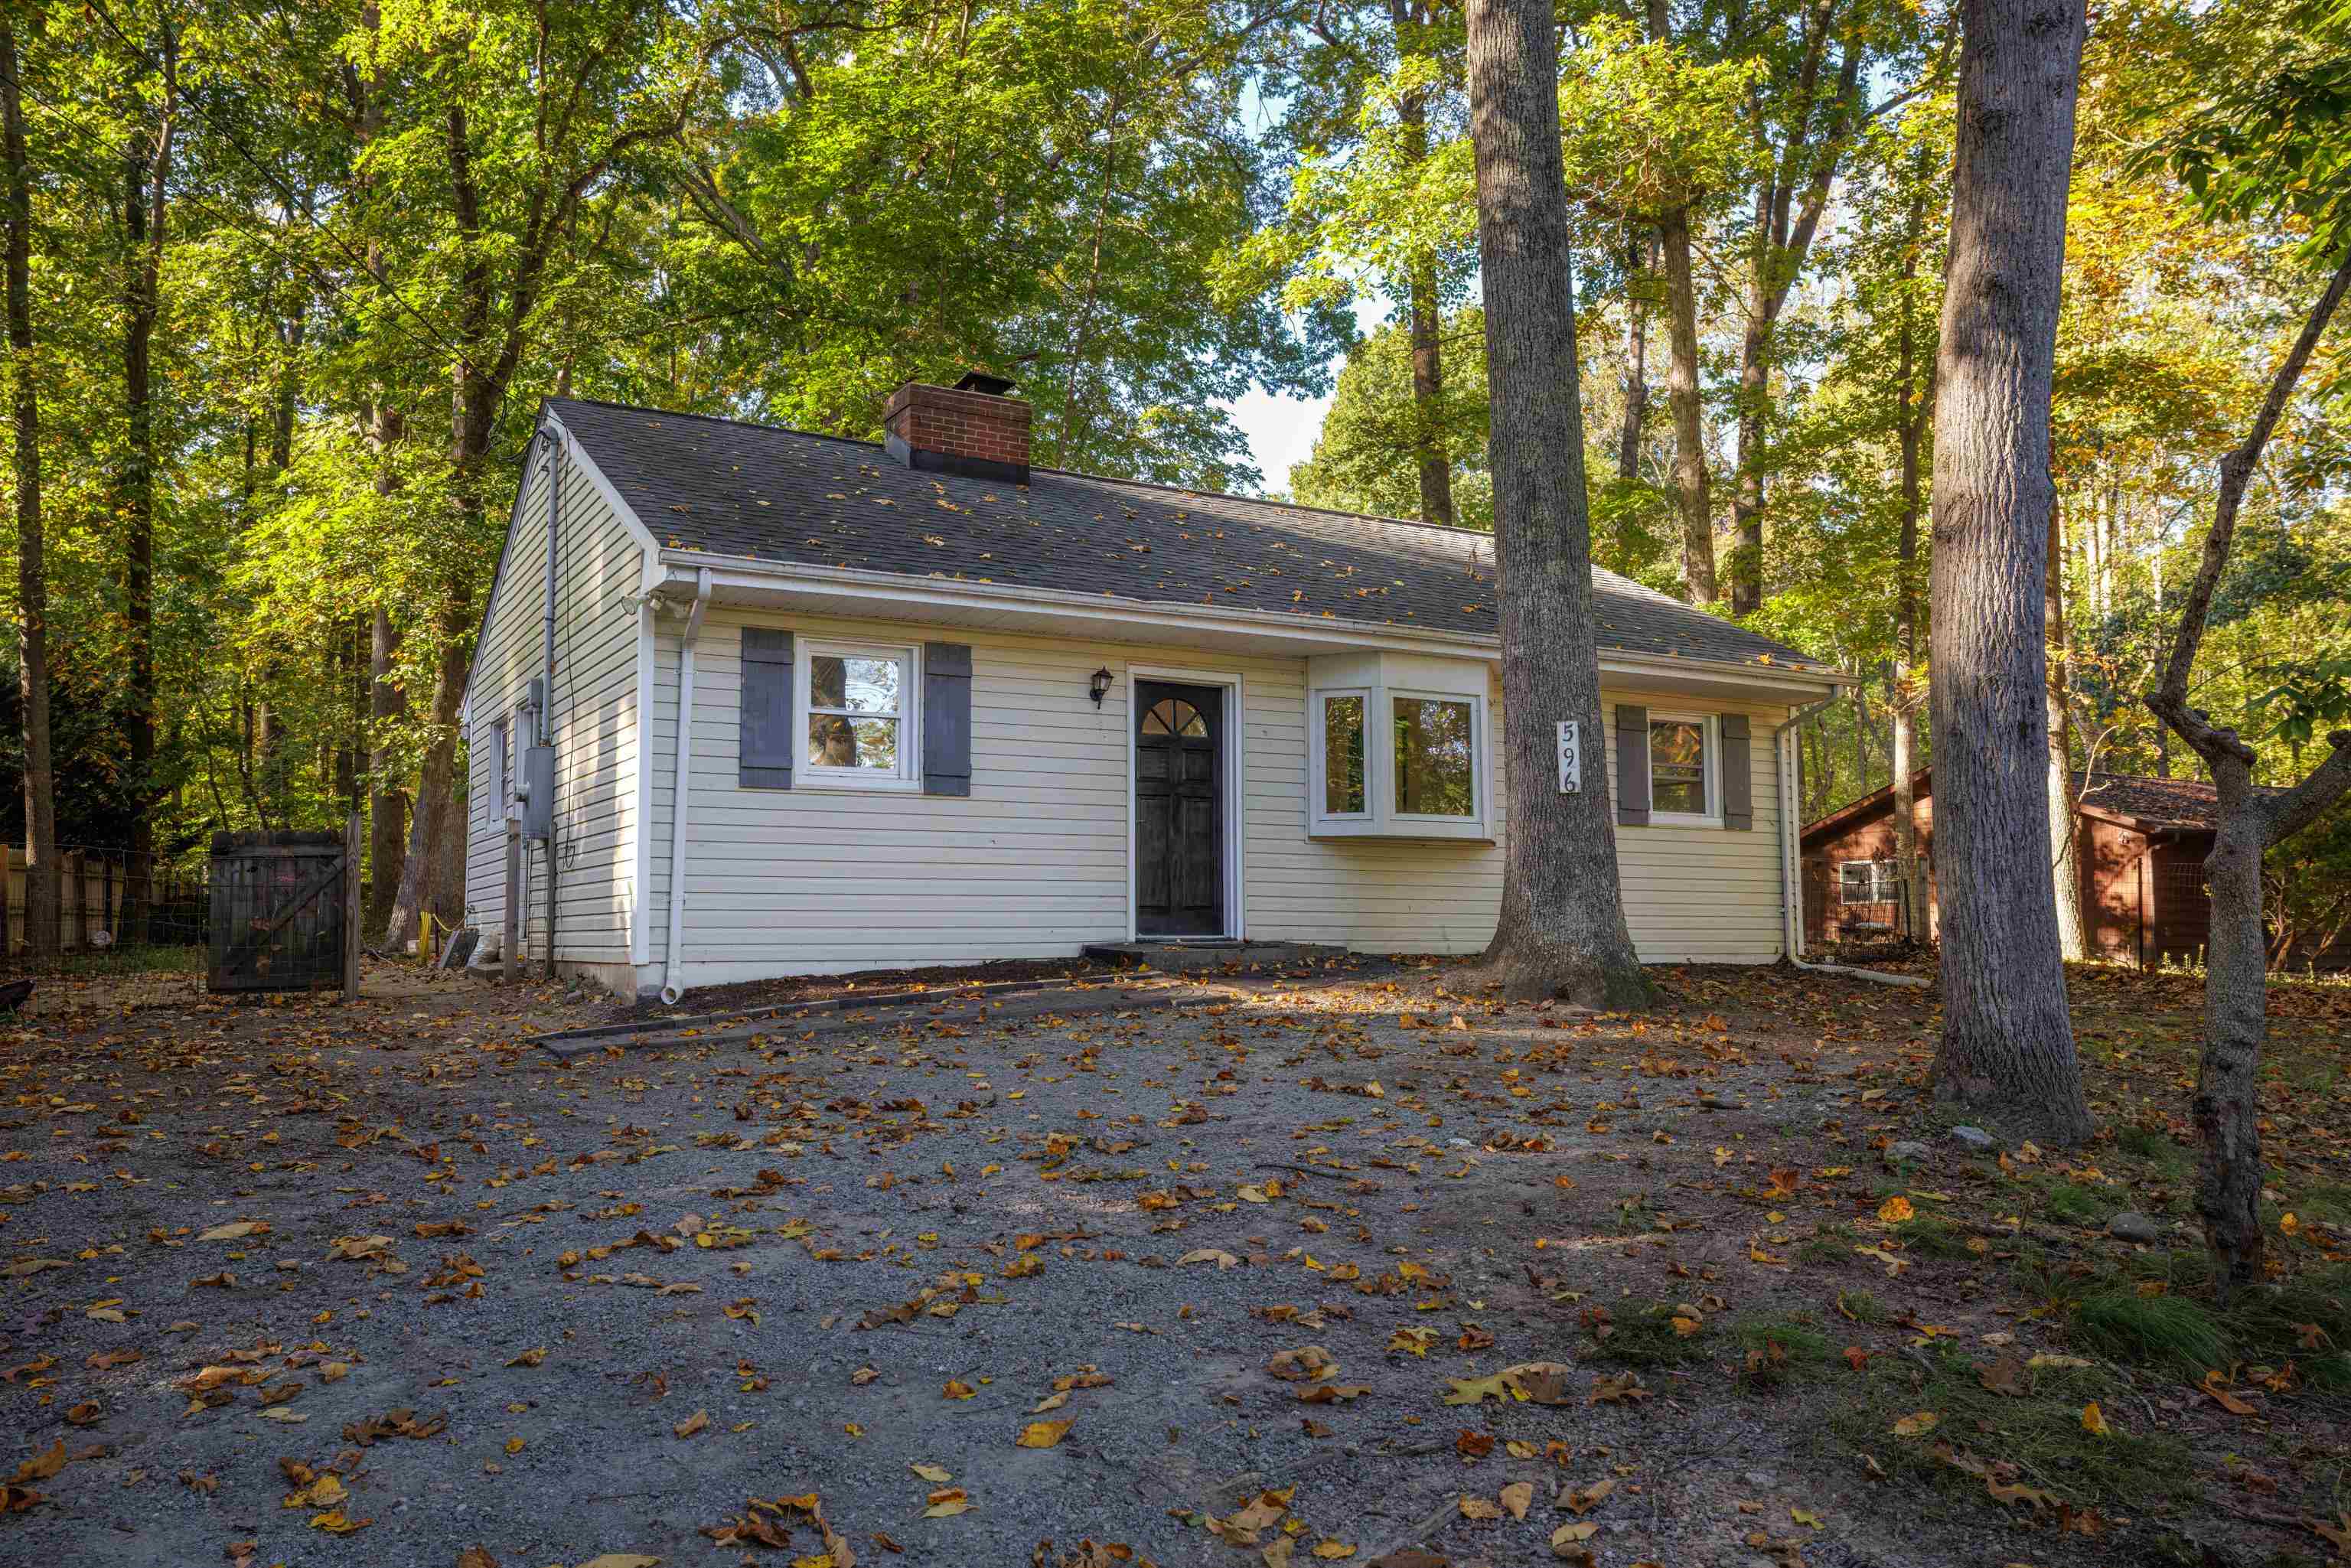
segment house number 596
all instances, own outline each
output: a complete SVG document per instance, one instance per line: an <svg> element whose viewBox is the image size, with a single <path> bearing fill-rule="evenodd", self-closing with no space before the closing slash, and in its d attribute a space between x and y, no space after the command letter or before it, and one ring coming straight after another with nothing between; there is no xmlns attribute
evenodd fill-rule
<svg viewBox="0 0 2351 1568"><path fill-rule="evenodd" d="M1560 721L1557 726L1557 742L1559 789L1562 793L1573 794L1580 791L1581 760L1580 728L1577 721Z"/></svg>

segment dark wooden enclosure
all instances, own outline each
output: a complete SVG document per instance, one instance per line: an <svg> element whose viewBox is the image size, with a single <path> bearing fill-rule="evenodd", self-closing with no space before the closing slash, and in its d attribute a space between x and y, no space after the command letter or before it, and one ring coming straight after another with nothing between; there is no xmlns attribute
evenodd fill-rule
<svg viewBox="0 0 2351 1568"><path fill-rule="evenodd" d="M278 831L216 833L211 852L208 988L215 992L295 991L340 988L354 996L358 988L358 902L360 873L356 818L344 832Z"/></svg>

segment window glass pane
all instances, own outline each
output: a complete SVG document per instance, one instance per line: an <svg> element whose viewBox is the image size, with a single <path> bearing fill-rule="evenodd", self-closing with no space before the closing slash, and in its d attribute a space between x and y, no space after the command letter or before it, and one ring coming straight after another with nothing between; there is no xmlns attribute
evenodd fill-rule
<svg viewBox="0 0 2351 1568"><path fill-rule="evenodd" d="M813 709L843 709L859 713L898 714L902 668L895 659L861 656L820 654L811 659L810 705Z"/></svg>
<svg viewBox="0 0 2351 1568"><path fill-rule="evenodd" d="M1359 695L1335 695L1323 698L1323 723L1324 810L1329 813L1361 813L1366 810L1364 697Z"/></svg>
<svg viewBox="0 0 2351 1568"><path fill-rule="evenodd" d="M1174 706L1170 700L1163 700L1146 711L1141 728L1143 733L1149 735L1166 735L1171 733L1170 719Z"/></svg>
<svg viewBox="0 0 2351 1568"><path fill-rule="evenodd" d="M1705 725L1690 720L1653 720L1650 726L1652 808L1654 811L1702 815L1707 812L1706 786Z"/></svg>
<svg viewBox="0 0 2351 1568"><path fill-rule="evenodd" d="M1400 814L1465 817L1475 816L1474 740L1473 704L1468 701L1399 697L1392 698L1395 733L1395 810Z"/></svg>
<svg viewBox="0 0 2351 1568"><path fill-rule="evenodd" d="M1202 715L1190 705L1179 702L1176 706L1176 732L1180 736L1197 738L1206 737L1208 733L1207 726Z"/></svg>
<svg viewBox="0 0 2351 1568"><path fill-rule="evenodd" d="M898 765L898 719L853 717L836 715L811 714L809 718L808 761L811 766L894 772Z"/></svg>

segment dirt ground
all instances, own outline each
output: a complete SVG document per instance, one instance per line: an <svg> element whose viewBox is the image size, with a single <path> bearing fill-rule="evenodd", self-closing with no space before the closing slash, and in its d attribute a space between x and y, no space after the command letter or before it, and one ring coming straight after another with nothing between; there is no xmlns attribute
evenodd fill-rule
<svg viewBox="0 0 2351 1568"><path fill-rule="evenodd" d="M2105 1132L2086 1151L1968 1147L1922 1092L1935 1002L1924 992L1789 971L1663 970L1668 1006L1640 1020L1494 1003L1457 967L1429 963L1381 978L1224 979L1211 1001L1037 995L987 1027L914 1009L767 1021L559 1065L528 1034L596 1016L586 998L454 982L375 987L363 1001L60 1006L0 1037L0 1427L16 1478L0 1500L0 1561L152 1564L942 1563L1408 1564L2320 1564L2351 1542L2348 989L2282 988L2269 1117L2280 1291L2222 1312L2208 1302L2188 1214L2194 989L2180 977L2077 973L2076 1022Z"/></svg>

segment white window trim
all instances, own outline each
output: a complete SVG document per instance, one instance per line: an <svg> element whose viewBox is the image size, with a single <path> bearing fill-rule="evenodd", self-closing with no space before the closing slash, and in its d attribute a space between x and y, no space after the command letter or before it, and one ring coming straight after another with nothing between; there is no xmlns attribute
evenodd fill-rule
<svg viewBox="0 0 2351 1568"><path fill-rule="evenodd" d="M1309 695L1310 729L1311 804L1315 824L1362 824L1373 821L1376 815L1376 773L1372 733L1374 720L1374 688L1366 686L1318 688ZM1328 798L1326 705L1332 698L1358 697L1363 705L1364 768L1364 809L1357 811L1332 811L1326 809Z"/></svg>
<svg viewBox="0 0 2351 1568"><path fill-rule="evenodd" d="M1703 753L1701 771L1708 810L1700 813L1676 812L1657 810L1653 770L1650 783L1651 825L1721 829L1723 825L1720 767L1719 715L1651 709L1648 715L1649 723L1667 722L1696 723L1701 727ZM1646 736L1643 752L1644 768L1654 769L1654 751Z"/></svg>
<svg viewBox="0 0 2351 1568"><path fill-rule="evenodd" d="M1859 859L1836 862L1837 875L1838 904L1840 908L1865 904L1899 902L1898 867L1896 862ZM1857 901L1848 901L1844 895L1844 872L1851 867L1871 867L1870 896ZM1894 883L1882 897L1877 895L1880 880Z"/></svg>
<svg viewBox="0 0 2351 1568"><path fill-rule="evenodd" d="M1390 797L1388 820L1401 823L1482 827L1488 819L1487 798L1489 771L1485 699L1478 695L1403 687L1383 688L1381 709L1384 734L1388 737L1384 770ZM1395 702L1398 699L1468 704L1471 710L1472 811L1462 815L1405 812L1396 808L1394 799L1394 744Z"/></svg>
<svg viewBox="0 0 2351 1568"><path fill-rule="evenodd" d="M921 672L919 645L804 637L793 663L794 790L885 791L910 792L921 790ZM893 772L825 766L808 761L808 732L811 715L810 688L813 662L820 656L893 659L903 665L898 765Z"/></svg>

